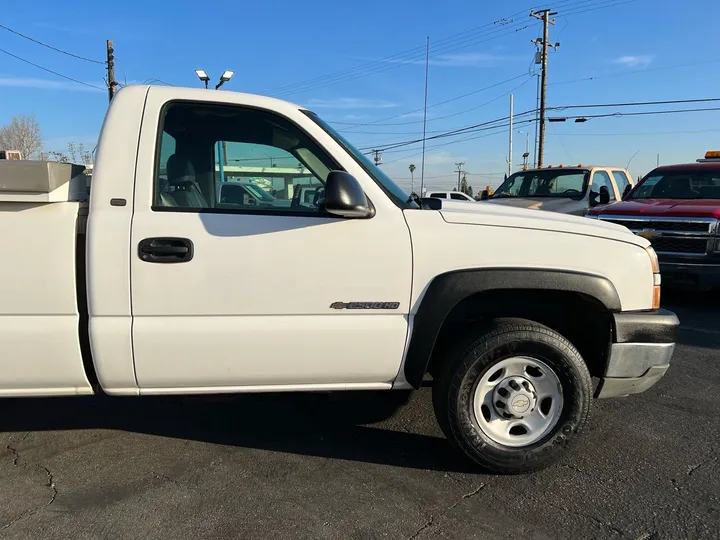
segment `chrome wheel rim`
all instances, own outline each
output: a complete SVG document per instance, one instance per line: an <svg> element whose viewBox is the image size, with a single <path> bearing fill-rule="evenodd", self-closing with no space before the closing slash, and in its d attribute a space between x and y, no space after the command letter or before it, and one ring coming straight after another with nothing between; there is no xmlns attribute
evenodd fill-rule
<svg viewBox="0 0 720 540"><path fill-rule="evenodd" d="M488 369L475 386L472 402L477 423L486 436L498 444L511 447L520 447L533 444L547 435L557 425L563 406L563 391L559 378L549 366L540 360L530 357L519 356L504 359Z"/></svg>

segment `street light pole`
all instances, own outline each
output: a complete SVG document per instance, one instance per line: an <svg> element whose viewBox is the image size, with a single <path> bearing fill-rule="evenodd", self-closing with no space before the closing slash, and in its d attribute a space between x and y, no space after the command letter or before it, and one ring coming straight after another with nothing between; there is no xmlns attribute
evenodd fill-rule
<svg viewBox="0 0 720 540"><path fill-rule="evenodd" d="M216 147L216 151L218 158L218 168L219 170L220 182L225 182L224 169L224 162L226 158L226 149L224 141L218 141ZM220 88L223 84L231 79L235 72L230 70L225 70L222 74L218 83L215 87L216 90ZM208 85L210 78L206 71L201 69L196 69L195 72L198 77L204 84L206 89L208 89Z"/></svg>

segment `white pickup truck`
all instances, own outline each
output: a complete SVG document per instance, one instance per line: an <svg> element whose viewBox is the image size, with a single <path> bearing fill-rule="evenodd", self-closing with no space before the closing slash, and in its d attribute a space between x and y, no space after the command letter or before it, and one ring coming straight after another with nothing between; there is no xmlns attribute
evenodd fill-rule
<svg viewBox="0 0 720 540"><path fill-rule="evenodd" d="M431 381L436 417L449 440L484 469L502 473L526 472L544 467L559 458L585 425L593 397L621 396L645 391L665 374L672 357L678 318L659 308L660 280L657 259L648 241L617 225L572 216L514 208L411 197L311 111L276 99L232 92L133 85L119 91L111 103L101 131L91 183L77 166L25 161L0 163L0 252L0 396L139 395L293 391L411 390ZM269 198L219 197L218 184L231 181L261 186ZM275 173L265 178L260 171L270 159Z"/></svg>

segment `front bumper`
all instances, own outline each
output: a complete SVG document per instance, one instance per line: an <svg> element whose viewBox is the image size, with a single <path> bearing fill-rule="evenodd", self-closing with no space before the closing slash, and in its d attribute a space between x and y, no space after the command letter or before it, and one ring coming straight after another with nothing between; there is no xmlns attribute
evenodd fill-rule
<svg viewBox="0 0 720 540"><path fill-rule="evenodd" d="M637 312L623 312L614 314L614 338L611 346L606 370L595 390L595 397L600 398L617 397L644 392L662 378L669 367L674 350L679 320L675 314L667 310L660 310Z"/></svg>
<svg viewBox="0 0 720 540"><path fill-rule="evenodd" d="M688 285L694 288L705 290L720 288L720 264L701 264L690 262L664 261L660 257L660 267L663 283L670 285Z"/></svg>

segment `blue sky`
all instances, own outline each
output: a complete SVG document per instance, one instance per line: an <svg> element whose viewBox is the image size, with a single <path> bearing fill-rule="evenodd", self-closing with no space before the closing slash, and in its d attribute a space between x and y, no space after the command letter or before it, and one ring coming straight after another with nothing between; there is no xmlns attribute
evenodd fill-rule
<svg viewBox="0 0 720 540"><path fill-rule="evenodd" d="M309 107L331 122L359 147L372 147L421 137L424 82L424 50L426 36L430 36L429 135L507 116L509 93L514 92L516 113L535 107L535 78L529 75L535 47L529 40L541 36L541 24L527 15L529 8L544 6L527 1L484 2L452 0L343 3L331 1L249 3L233 1L200 2L188 0L104 4L87 0L39 0L33 3L6 0L0 23L52 45L92 59L104 60L106 38L115 40L117 78L130 84L156 79L175 85L199 86L193 70L202 67L215 78L226 68L237 73L226 89L275 95ZM548 5L559 12L549 38L562 44L549 60L548 106L720 97L720 50L717 45L717 25L710 0L688 0L671 12L661 8L655 0L559 0ZM720 149L720 110L699 113L593 119L583 123L552 123L547 126L546 164L597 163L625 166L636 151L629 168L635 177L654 167L658 153L661 163L692 161L709 149ZM94 146L107 106L107 93L69 81L0 53L0 125L16 114L35 114L43 130L46 150L66 150L69 140ZM474 134L476 138L459 142L457 137L428 142L425 173L429 187L450 189L456 178L454 162L464 161L472 186L497 185L507 167L507 127ZM64 56L0 29L0 48L52 70L103 88L104 66ZM420 144L383 153L383 168L403 186L409 186L408 164L414 163L420 173ZM668 109L662 105L640 108L614 108L552 112L550 116ZM514 134L514 164L519 165L525 144L525 135ZM529 132L532 147L534 124L516 126ZM676 107L720 107L720 102Z"/></svg>

